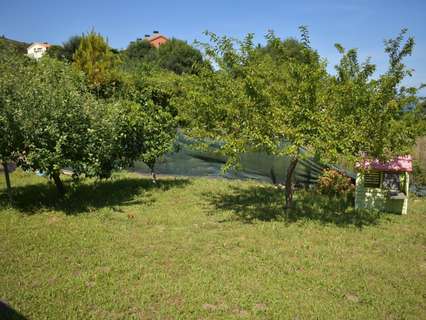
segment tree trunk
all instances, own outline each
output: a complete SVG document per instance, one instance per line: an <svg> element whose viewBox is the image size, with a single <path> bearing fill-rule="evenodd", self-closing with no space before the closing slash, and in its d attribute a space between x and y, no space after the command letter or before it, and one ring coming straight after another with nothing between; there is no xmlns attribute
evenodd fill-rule
<svg viewBox="0 0 426 320"><path fill-rule="evenodd" d="M292 207L293 197L293 178L295 170L296 167L299 160L298 157L293 157L287 170L286 180L285 185L285 209L288 209Z"/></svg>
<svg viewBox="0 0 426 320"><path fill-rule="evenodd" d="M149 161L147 164L150 169L151 173L152 181L154 184L157 183L157 179L155 171L155 165L156 161L155 160L153 161Z"/></svg>
<svg viewBox="0 0 426 320"><path fill-rule="evenodd" d="M10 180L9 171L7 163L3 162L2 164L3 166L5 177L7 190L8 198L9 196L9 201L12 202L12 193Z"/></svg>
<svg viewBox="0 0 426 320"><path fill-rule="evenodd" d="M273 168L271 168L270 171L271 179L273 184L275 185L277 184L277 180L276 175Z"/></svg>
<svg viewBox="0 0 426 320"><path fill-rule="evenodd" d="M151 173L152 181L153 183L157 183L156 173L155 173L154 169L151 169Z"/></svg>
<svg viewBox="0 0 426 320"><path fill-rule="evenodd" d="M53 179L59 195L62 196L65 194L65 188L60 178L60 174L58 173L56 173L52 175L52 177Z"/></svg>

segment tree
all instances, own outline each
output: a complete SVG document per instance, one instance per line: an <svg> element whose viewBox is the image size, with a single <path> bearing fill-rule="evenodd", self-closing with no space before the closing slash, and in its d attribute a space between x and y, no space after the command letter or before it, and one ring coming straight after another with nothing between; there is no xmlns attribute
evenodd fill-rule
<svg viewBox="0 0 426 320"><path fill-rule="evenodd" d="M329 90L326 117L324 121L325 130L331 133L323 136L323 143L317 152L322 152L330 147L338 153L354 161L364 157L388 160L398 155L409 154L419 133L415 127L414 122L406 120L411 116L408 107L416 103L416 96L417 88L401 86L403 79L411 75L412 71L402 62L406 56L411 55L414 45L414 39L409 37L403 42L407 30L403 30L396 38L385 41L385 51L389 56L388 70L380 76L373 77L376 68L368 59L363 63L358 62L358 55L356 49L346 50L338 43L336 47L342 56L340 63L336 67L337 74L331 79L328 86Z"/></svg>
<svg viewBox="0 0 426 320"><path fill-rule="evenodd" d="M400 81L410 73L402 63L403 58L411 52L414 42L410 39L401 47L402 37L386 42L386 50L390 56L390 67L388 72L376 80L370 78L375 68L368 61L360 66L353 51L344 52L335 77L328 75L325 63L310 46L309 37L306 28L301 27L300 55L289 56L286 44L271 32L267 34L267 47L275 54L266 54L253 45L253 35L249 34L242 42L210 33L211 44L203 44L206 55L218 67L217 71L203 69L199 76L187 77L188 81L183 83L187 93L181 103L180 114L190 126L186 130L190 135L223 141L221 152L228 156L227 168L238 165L241 154L248 151L259 150L275 155L286 155L291 159L287 169L285 192L286 208L292 207L293 189L292 181L297 164L304 155L300 152L302 148L326 161L336 160L338 156L352 156L353 160L366 153L371 157L388 158L401 153L413 144L413 134L401 117L403 108L414 99L415 89L399 87Z"/></svg>
<svg viewBox="0 0 426 320"><path fill-rule="evenodd" d="M265 54L269 54L273 59L295 59L299 61L299 62L303 62L308 63L311 58L310 55L313 53L311 52L307 54L306 47L301 41L294 38L288 38L281 41L282 43L279 47L272 42L267 42L266 46L262 47L259 47L259 51Z"/></svg>
<svg viewBox="0 0 426 320"><path fill-rule="evenodd" d="M74 176L77 177L84 172L87 165L83 151L87 143L90 130L90 122L86 112L90 107L92 100L86 91L82 74L74 70L69 66L59 61L45 57L44 58L24 69L25 76L21 86L16 88L16 105L21 116L20 127L23 137L23 145L19 153L18 164L25 169L39 170L45 174L53 180L60 195L64 195L65 189L60 177L61 169L70 167L74 172Z"/></svg>
<svg viewBox="0 0 426 320"><path fill-rule="evenodd" d="M63 195L65 191L60 175L62 169L69 168L73 171L73 178L88 177L108 178L113 170L126 168L142 158L149 164L155 164L155 160L168 150L174 139L175 130L174 119L169 110L168 96L151 86L150 90L135 92L134 101L116 98L106 101L91 95L86 85L85 75L68 64L46 56L37 62L24 57L18 58L8 55L0 56L0 105L1 109L0 120L0 148L0 159L3 163L10 160L16 161L22 168L41 171L54 181L59 194Z"/></svg>
<svg viewBox="0 0 426 320"><path fill-rule="evenodd" d="M130 42L128 46L125 51L125 54L128 59L143 60L148 62L149 60L155 61L157 57L157 49L152 46L151 46L150 42L144 39L138 39L138 40Z"/></svg>
<svg viewBox="0 0 426 320"><path fill-rule="evenodd" d="M157 160L172 148L176 133L176 127L174 118L169 112L154 104L148 97L145 102L137 103L133 101L119 100L111 102L106 105L99 105L91 110L91 136L84 152L90 157L85 161L90 164L90 171L86 174L107 179L113 170L131 167L135 161L140 160L147 164L151 171L154 183L156 179L154 168Z"/></svg>
<svg viewBox="0 0 426 320"><path fill-rule="evenodd" d="M83 37L84 36L77 35L73 35L75 36L70 37L67 41L63 43L62 48L63 46L63 55L66 60L71 62L73 61L73 57L76 51L79 49L81 41Z"/></svg>
<svg viewBox="0 0 426 320"><path fill-rule="evenodd" d="M160 158L166 153L172 151L176 135L177 125L176 120L171 113L164 109L160 106L153 103L147 103L144 112L146 119L144 126L144 147L141 156L141 160L150 168L153 182L156 182L155 166L159 158Z"/></svg>
<svg viewBox="0 0 426 320"><path fill-rule="evenodd" d="M154 182L156 181L155 167L157 160L165 154L173 149L177 129L178 119L177 107L174 104L174 98L178 93L177 80L178 76L172 72L160 69L148 70L144 68L143 70L136 69L132 70L133 74L133 89L125 97L141 105L143 114L145 119L143 131L143 150L138 157L150 168L152 177Z"/></svg>
<svg viewBox="0 0 426 320"><path fill-rule="evenodd" d="M124 68L128 70L136 69L143 65L151 65L151 68L156 66L173 72L180 75L184 73L192 74L198 72L199 65L204 63L201 52L197 49L190 45L185 41L173 38L169 40L158 48L153 47L147 40L143 39L132 41L123 53L124 57Z"/></svg>
<svg viewBox="0 0 426 320"><path fill-rule="evenodd" d="M84 150L87 157L86 161L89 165L87 171L87 175L103 178L109 178L113 170L125 168L132 166L134 162L139 159L144 147L145 140L144 129L146 118L142 105L131 101L121 100L116 100L108 103L98 103L94 105L90 112L91 125L89 140Z"/></svg>
<svg viewBox="0 0 426 320"><path fill-rule="evenodd" d="M109 91L113 90L120 80L120 75L116 68L120 62L119 57L112 52L105 39L99 34L93 31L91 32L81 38L80 45L79 47L73 56L73 64L77 69L82 71L86 74L89 84L90 89L99 96L106 96L111 95Z"/></svg>
<svg viewBox="0 0 426 320"><path fill-rule="evenodd" d="M161 67L174 72L177 74L190 73L195 73L197 70L197 66L203 62L202 56L200 51L191 46L184 41L177 39L173 38L168 41L162 45L158 49L158 62Z"/></svg>
<svg viewBox="0 0 426 320"><path fill-rule="evenodd" d="M60 60L65 60L66 58L66 52L65 52L63 47L58 45L53 45L49 47L46 52L49 57L54 58Z"/></svg>
<svg viewBox="0 0 426 320"><path fill-rule="evenodd" d="M86 87L84 75L65 63L46 57L26 69L26 75L21 87L16 88L16 104L23 119L19 122L23 135L22 139L23 145L19 151L18 164L25 169L39 170L53 180L60 196L66 192L60 176L61 170L69 167L73 173L73 178L88 177L108 178L113 170L131 166L135 160L139 159L144 149L145 143L145 131L146 116L142 105L131 101L117 100L106 102L97 99L89 93Z"/></svg>
<svg viewBox="0 0 426 320"><path fill-rule="evenodd" d="M314 149L316 143L321 142L313 137L320 134L320 116L324 103L322 95L327 76L325 65L318 57L317 53L310 48L308 42L303 43L303 55L307 57L305 62L298 59L289 59L285 52L282 41L271 32L267 36L268 46L276 51L276 56L266 55L253 44L253 35L249 34L242 42L225 37L219 37L214 34L209 34L212 45L208 44L203 45L206 54L220 70L216 71L205 69L186 84L188 92L182 102L181 112L190 124L189 134L223 141L222 151L228 158L226 168L238 165L241 154L248 151L263 151L273 155L288 155L291 160L287 172L285 199L287 208L291 206L293 194L293 175L298 162L302 156L301 147Z"/></svg>
<svg viewBox="0 0 426 320"><path fill-rule="evenodd" d="M425 98L421 98L420 100L412 111L407 114L410 118L411 119L407 120L412 122L414 126L418 136L425 136L426 134L426 100Z"/></svg>
<svg viewBox="0 0 426 320"><path fill-rule="evenodd" d="M15 102L19 96L16 93L16 88L22 84L22 73L24 65L34 63L27 58L17 53L12 49L5 50L0 53L0 163L3 167L9 199L12 200L11 186L8 168L8 163L16 161L23 146L23 133L21 127L21 118L19 110L19 105Z"/></svg>

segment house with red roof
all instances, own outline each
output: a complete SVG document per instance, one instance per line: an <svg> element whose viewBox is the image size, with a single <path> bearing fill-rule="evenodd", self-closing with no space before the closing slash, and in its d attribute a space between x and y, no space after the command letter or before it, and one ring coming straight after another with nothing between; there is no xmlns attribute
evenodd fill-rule
<svg viewBox="0 0 426 320"><path fill-rule="evenodd" d="M145 40L147 40L153 47L157 48L168 41L168 38L165 36L159 33L159 31L153 31L153 34L151 35L145 35Z"/></svg>

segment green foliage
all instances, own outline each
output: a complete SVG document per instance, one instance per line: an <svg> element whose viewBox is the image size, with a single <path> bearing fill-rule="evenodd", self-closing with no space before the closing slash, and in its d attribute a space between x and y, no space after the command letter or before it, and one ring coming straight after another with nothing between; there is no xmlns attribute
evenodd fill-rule
<svg viewBox="0 0 426 320"><path fill-rule="evenodd" d="M418 136L426 136L426 99L422 98L419 102L414 110L408 114L412 115L411 119L410 119L413 123L414 128L415 129Z"/></svg>
<svg viewBox="0 0 426 320"><path fill-rule="evenodd" d="M142 69L137 69L132 71L132 84L125 93L124 97L143 106L141 111L145 118L144 129L144 142L143 151L141 154L141 160L154 172L155 162L167 152L172 150L176 134L178 119L177 109L174 103L175 96L178 95L177 76L172 72L159 69L145 69L142 65Z"/></svg>
<svg viewBox="0 0 426 320"><path fill-rule="evenodd" d="M73 57L77 50L79 49L81 41L83 38L83 36L77 35L70 37L67 41L63 43L63 50L64 58L68 61L73 61Z"/></svg>
<svg viewBox="0 0 426 320"><path fill-rule="evenodd" d="M114 91L120 81L120 75L116 68L119 64L120 60L118 56L112 52L105 39L99 34L93 31L83 36L81 39L79 47L73 56L73 65L79 70L83 71L87 77L90 89L99 96L104 97L111 95L110 91Z"/></svg>
<svg viewBox="0 0 426 320"><path fill-rule="evenodd" d="M413 163L413 171L412 175L413 179L412 183L418 186L426 186L426 165L424 161L414 160Z"/></svg>
<svg viewBox="0 0 426 320"><path fill-rule="evenodd" d="M170 113L157 106L150 100L142 104L130 101L118 100L104 105L96 104L90 112L91 120L90 136L84 152L89 157L86 161L89 165L86 175L104 178L109 178L113 170L131 167L136 160L143 160L153 171L156 160L172 148L176 133L175 119Z"/></svg>
<svg viewBox="0 0 426 320"><path fill-rule="evenodd" d="M408 88L401 86L402 79L411 75L411 70L404 65L403 59L411 54L415 41L409 37L406 42L402 43L406 30L403 30L397 38L386 41L385 51L389 54L389 66L387 71L381 75L373 77L376 67L368 59L361 64L358 60L358 52L354 49L346 50L340 45L335 46L342 55L341 61L336 67L337 75L333 77L328 86L329 90L327 102L327 111L324 120L325 129L328 134L323 136L322 148L317 151L331 150L353 161L365 156L385 160L401 154L408 154L415 142L415 138L418 134L411 121L407 121L407 107L416 101L417 88Z"/></svg>
<svg viewBox="0 0 426 320"><path fill-rule="evenodd" d="M22 75L24 66L35 63L12 48L7 46L0 49L0 166L4 172L9 200L11 202L13 201L8 163L19 160L20 152L24 147L24 134L22 128L20 119L22 115L19 103L19 95L15 89L20 86L26 81Z"/></svg>
<svg viewBox="0 0 426 320"><path fill-rule="evenodd" d="M306 51L306 44L305 44L298 40L293 38L288 38L280 41L282 43L278 43L279 39L275 39L278 41L269 41L265 47L260 47L259 50L264 53L270 55L274 59L292 60L296 60L300 62L308 63L310 58L310 53Z"/></svg>
<svg viewBox="0 0 426 320"><path fill-rule="evenodd" d="M176 132L176 115L170 103L171 96L159 80L149 82L134 83L135 79L128 76L126 84L120 94L114 93L108 101L97 99L88 90L84 74L68 64L46 56L38 62L22 56L5 55L0 57L0 106L2 111L0 116L1 130L1 162L15 160L23 168L41 171L54 180L59 192L65 192L59 175L63 168L72 169L74 179L84 176L106 178L110 176L113 170L129 167L137 160L143 159L153 170L156 159L171 149Z"/></svg>
<svg viewBox="0 0 426 320"><path fill-rule="evenodd" d="M144 127L144 150L141 156L141 160L154 172L155 165L158 159L162 157L166 153L172 151L176 135L176 121L172 114L161 107L152 103L147 105L145 112L146 120Z"/></svg>
<svg viewBox="0 0 426 320"><path fill-rule="evenodd" d="M18 156L19 151L23 146L23 134L19 119L22 114L19 107L19 94L16 89L24 83L23 71L25 64L31 64L35 62L17 53L9 48L0 54L0 162L14 161Z"/></svg>
<svg viewBox="0 0 426 320"><path fill-rule="evenodd" d="M238 165L240 155L247 151L263 151L273 155L289 155L293 159L288 172L288 184L287 189L291 198L292 190L291 182L297 161L301 156L299 150L303 147L315 150L316 146L321 143L321 127L324 105L323 92L327 82L327 74L324 63L318 58L318 54L305 44L301 50L305 59L289 59L286 44L270 32L267 36L268 46L274 49L274 56L265 53L253 45L253 34L248 34L243 41L235 41L226 37L219 37L214 34L209 34L212 45L206 44L202 45L207 56L220 70L215 71L204 68L197 77L189 77L184 86L187 93L182 102L181 112L189 124L188 134L223 141L222 151L228 158L227 168Z"/></svg>
<svg viewBox="0 0 426 320"><path fill-rule="evenodd" d="M317 186L319 192L326 195L333 196L338 196L336 195L342 196L350 194L354 192L355 187L352 183L350 178L344 175L336 170L332 169L325 169L322 174L318 181Z"/></svg>
<svg viewBox="0 0 426 320"><path fill-rule="evenodd" d="M158 48L152 47L148 41L144 40L132 41L124 52L125 61L124 62L124 69L136 69L141 65L150 65L155 68L157 66L160 68L168 70L180 75L186 73L192 74L197 72L199 65L203 63L201 52L184 41L174 38L169 40Z"/></svg>
<svg viewBox="0 0 426 320"><path fill-rule="evenodd" d="M90 175L105 178L109 177L113 169L119 169L128 167L132 165L134 161L138 160L144 150L145 138L145 124L147 119L143 106L137 103L128 101L114 101L104 105L97 105L91 112L92 119L91 136L89 144L87 146L88 161L91 169Z"/></svg>
<svg viewBox="0 0 426 320"><path fill-rule="evenodd" d="M6 111L0 119L6 132L2 140L2 158L16 160L18 164L27 169L39 170L54 179L60 193L64 192L59 176L62 168L72 168L74 177L89 176L107 177L111 174L111 170L129 165L140 156L144 141L141 129L146 117L140 110L140 105L121 102L100 105L87 91L83 74L62 62L46 57L37 62L31 61L25 65L15 60L16 64L2 64L4 71L15 72L16 76L5 72L1 75L9 76L2 88L6 94L1 96Z"/></svg>
<svg viewBox="0 0 426 320"><path fill-rule="evenodd" d="M67 54L62 46L56 45L52 45L47 49L46 53L49 57L54 58L60 60L65 60L66 58L66 54Z"/></svg>
<svg viewBox="0 0 426 320"><path fill-rule="evenodd" d="M197 77L188 77L184 86L187 95L181 102L181 113L189 125L188 132L192 135L224 141L222 152L228 156L227 167L237 165L241 154L247 151L260 150L275 155L289 155L293 160L287 171L286 191L291 203L291 182L294 169L301 156L299 150L304 148L326 161L335 161L342 157L352 162L365 155L386 160L398 154L407 154L413 145L417 134L410 122L404 120L404 109L415 100L416 89L401 87L401 81L412 72L404 66L403 59L412 52L414 41L410 38L403 44L405 29L396 39L387 41L385 49L390 58L388 71L376 79L372 78L376 67L368 61L359 64L357 51L353 49L347 51L340 45L335 45L342 55L335 77L328 75L325 63L310 46L309 36L305 27L301 27L301 41L287 40L282 41L271 32L266 35L267 43L264 49L254 46L252 34L247 35L242 42L210 33L210 44L201 44L208 59L218 67L217 71L203 69Z"/></svg>
<svg viewBox="0 0 426 320"><path fill-rule="evenodd" d="M225 141L223 150L234 162L242 152L250 150L261 150L276 155L298 155L300 147L307 147L316 142L312 137L319 133L318 118L321 113L322 102L320 92L326 77L325 64L318 60L315 53L305 46L304 53L312 58L309 63L303 63L286 57L273 59L268 55L261 54L253 45L252 35L248 35L244 41L237 43L239 48L234 48L234 43L231 39L210 34L214 46L205 45L206 54L220 67L220 71L204 70L200 76L189 78L186 89L188 96L184 98L189 102L182 107L182 112L191 123L190 133L202 135ZM268 36L268 44L281 48L283 42L271 33ZM282 144L284 139L291 141L291 144Z"/></svg>
<svg viewBox="0 0 426 320"><path fill-rule="evenodd" d="M25 80L20 87L16 88L17 93L16 102L18 110L21 115L19 124L24 136L24 148L20 151L19 164L25 168L42 171L57 182L58 191L63 192L59 178L60 170L67 167L72 168L77 176L84 171L85 164L84 149L88 141L88 132L90 124L86 109L90 108L91 99L86 94L84 79L81 73L74 71L71 67L51 58L44 58L39 62L32 65L25 70L26 75Z"/></svg>
<svg viewBox="0 0 426 320"><path fill-rule="evenodd" d="M169 40L158 48L158 62L161 67L174 72L177 74L190 73L196 73L198 66L203 62L201 52L184 41L174 38Z"/></svg>
<svg viewBox="0 0 426 320"><path fill-rule="evenodd" d="M157 49L151 46L151 44L146 40L138 39L138 40L130 42L130 43L124 52L124 53L128 59L133 60L144 60L145 62L154 61L157 59Z"/></svg>
<svg viewBox="0 0 426 320"><path fill-rule="evenodd" d="M23 42L10 39L6 38L5 36L1 36L0 39L0 55L4 51L10 52L11 51L17 54L21 54L22 55L27 53L27 49L30 45L30 44Z"/></svg>

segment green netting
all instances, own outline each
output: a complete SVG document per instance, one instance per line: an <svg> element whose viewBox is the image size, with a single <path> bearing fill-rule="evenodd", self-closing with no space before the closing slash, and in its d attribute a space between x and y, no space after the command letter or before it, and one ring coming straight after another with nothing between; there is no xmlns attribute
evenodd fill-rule
<svg viewBox="0 0 426 320"><path fill-rule="evenodd" d="M226 161L226 157L216 154L221 143L210 143L207 151L201 151L194 147L196 145L196 141L187 137L182 134L179 134L176 142L178 151L166 155L156 164L155 171L159 174L173 175L192 176L224 177L238 179L252 179L270 182L284 183L287 168L289 164L289 158L273 156L261 152L253 153L249 153L242 155L241 166L241 170L233 170L223 173L222 168ZM314 158L300 160L296 168L295 177L295 183L302 185L310 185L315 183L322 171L326 166L322 164ZM139 172L146 173L150 172L149 168L139 161L135 166L135 170Z"/></svg>

